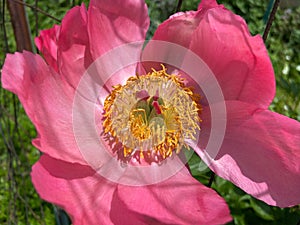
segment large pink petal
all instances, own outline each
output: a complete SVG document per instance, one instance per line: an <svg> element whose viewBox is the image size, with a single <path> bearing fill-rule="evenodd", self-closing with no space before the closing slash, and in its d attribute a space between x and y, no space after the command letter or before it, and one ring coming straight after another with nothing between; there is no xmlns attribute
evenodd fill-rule
<svg viewBox="0 0 300 225"><path fill-rule="evenodd" d="M65 209L71 217L74 225L113 224L110 218L111 202L116 188L115 184L109 182L100 176L92 169L88 166L83 166L79 164L72 164L64 162L65 161L56 160L44 154L37 163L33 166L31 174L32 181L41 198L45 200L53 203Z"/></svg>
<svg viewBox="0 0 300 225"><path fill-rule="evenodd" d="M216 194L213 190L206 187L194 179L187 171L187 169L184 169L175 175L167 180L157 184L147 186L139 187L118 186L118 194L120 198L131 210L146 215L164 223L171 224L203 224L207 225L212 224L222 224L231 220L228 208L226 204L222 198ZM140 196L144 196L141 201Z"/></svg>
<svg viewBox="0 0 300 225"><path fill-rule="evenodd" d="M214 73L219 82L226 100L239 100L254 104L263 108L267 108L273 99L275 92L275 80L272 65L262 39L260 36L251 36L244 20L240 17L227 10L220 8L214 8L207 11L204 17L200 22L199 25L192 38L190 49L203 59Z"/></svg>
<svg viewBox="0 0 300 225"><path fill-rule="evenodd" d="M57 42L60 30L60 26L58 25L53 26L55 27L45 30L41 31L39 37L35 38L35 43L37 47L43 55L47 63L56 71L58 71L57 58Z"/></svg>
<svg viewBox="0 0 300 225"><path fill-rule="evenodd" d="M255 104L263 108L267 108L273 99L275 92L275 81L272 66L263 42L260 36L252 37L244 20L240 17L227 10L221 5L217 5L215 1L202 1L197 12L189 12L176 14L160 25L154 35L153 39L170 42L184 46L197 54L209 67L215 75L221 87L226 100L240 100ZM166 51L161 54L169 54Z"/></svg>
<svg viewBox="0 0 300 225"><path fill-rule="evenodd" d="M174 43L181 45L187 48L188 48L190 44L191 38L199 23L203 13L194 11L184 12L177 13L172 16L167 20L160 24L154 34L153 39L154 40L168 41Z"/></svg>
<svg viewBox="0 0 300 225"><path fill-rule="evenodd" d="M294 120L284 116L267 110L259 109L254 105L237 101L230 101L226 103L227 111L227 126L223 144L216 156L213 152L215 150L210 150L206 156L200 149L206 148L202 144L199 149L195 149L199 155L210 163L210 167L220 176L229 180L253 196L264 201L269 204L284 207L292 206L300 203L300 127L300 123ZM202 115L202 139L207 139L210 132L210 110L204 109Z"/></svg>
<svg viewBox="0 0 300 225"><path fill-rule="evenodd" d="M73 133L72 116L73 91L69 86L65 86L61 78L52 68L47 65L39 55L25 51L22 53L8 54L3 67L2 74L2 82L3 88L7 89L18 95L21 102L24 107L27 114L37 129L38 134L38 138L33 142L36 147L55 158L73 162L85 163L78 148Z"/></svg>
<svg viewBox="0 0 300 225"><path fill-rule="evenodd" d="M167 68L169 73L173 70L173 66L179 67L181 65L176 65L171 66L159 60L161 57L165 62L168 58L175 57L179 57L184 58L184 55L182 53L178 54L174 54L168 42L183 46L188 49L191 39L192 34L197 27L199 23L202 13L190 11L185 13L181 12L175 14L158 26L158 27L153 36L152 40L159 41L163 41L160 43L152 42L150 41L146 46L143 52L143 57L142 55L143 62L143 66L146 72L151 72L153 68L157 70L161 69L162 62ZM163 45L160 47L156 45ZM154 60L148 60L152 58Z"/></svg>
<svg viewBox="0 0 300 225"><path fill-rule="evenodd" d="M88 166L84 166L77 164L72 164L43 155L39 161L33 166L31 174L33 183L40 196L47 201L51 202L65 209L70 215L74 224L87 224L91 225L102 224L127 225L135 224L139 225L156 224L217 224L224 223L231 220L228 208L223 200L212 190L201 185L188 174L181 173L170 180L161 184L152 185L150 189L146 187L134 187L119 185L112 183L100 176L92 169ZM195 208L196 204L202 208Z"/></svg>
<svg viewBox="0 0 300 225"><path fill-rule="evenodd" d="M69 84L75 89L76 89L79 82L82 77L89 66L93 61L91 56L89 39L87 29L87 11L83 3L81 6L77 6L68 11L62 21L60 33L58 40L58 60L59 72L63 78Z"/></svg>
<svg viewBox="0 0 300 225"><path fill-rule="evenodd" d="M106 0L91 0L88 11L88 25L92 54L95 60L97 58L106 52L118 46L132 42L144 41L149 24L149 19L147 11L147 6L143 0L131 0L127 1L119 0L113 2Z"/></svg>
<svg viewBox="0 0 300 225"><path fill-rule="evenodd" d="M73 164L63 161L54 159L44 154L37 163L33 166L31 174L32 181L40 197L65 209L71 217L72 221L74 225L96 225L101 224L110 225L130 225L135 224L139 225L156 224L162 224L160 223L156 223L155 219L149 217L132 211L120 200L116 191L117 184L109 181L97 174L91 167L78 164ZM143 196L139 196L141 201L143 201Z"/></svg>
<svg viewBox="0 0 300 225"><path fill-rule="evenodd" d="M160 40L175 43L184 47L189 48L192 37L199 24L205 15L206 11L211 8L218 7L223 8L223 6L217 4L215 0L202 0L197 11L180 12L173 15L170 18L159 25L153 37L153 40Z"/></svg>

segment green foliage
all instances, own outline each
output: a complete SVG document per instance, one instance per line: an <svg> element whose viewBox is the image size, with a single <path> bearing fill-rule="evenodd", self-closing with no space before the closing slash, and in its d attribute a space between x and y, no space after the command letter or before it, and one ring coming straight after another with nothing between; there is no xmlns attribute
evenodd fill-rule
<svg viewBox="0 0 300 225"><path fill-rule="evenodd" d="M40 153L31 145L31 141L36 135L35 129L27 117L16 97L4 90L0 89L0 146L0 192L0 224L59 224L58 218L62 218L63 224L67 223L61 211L52 205L41 200L35 191L30 179L30 168L38 160ZM300 7L294 8L279 9L266 43L276 73L277 87L277 94L270 109L293 118L300 120L300 56L299 52L300 46ZM283 209L269 206L262 202L253 198L229 182L217 177L212 187L226 200L230 208L234 220L231 224L241 225L255 224L296 225L300 218L300 208L296 207ZM268 1L247 0L243 1L219 0L225 6L241 16L247 21L250 31L253 35L262 34L265 26L266 11L268 7ZM175 12L178 0L146 0L149 7L151 23L147 38L152 37L158 25ZM37 6L46 13L61 20L68 9L77 4L81 4L80 0L55 0L51 1L39 0ZM47 15L42 13L36 14L34 9L26 7L31 30L32 37L36 37L40 30L52 27L56 22ZM6 10L5 15L5 29L7 35L7 41L3 40L4 29L1 30L0 53L0 68L5 57L5 52L14 52L16 47L9 16ZM207 186L212 173L211 170L199 171L200 158L194 154L189 163L193 176ZM197 9L200 0L184 0L181 9L184 11ZM27 5L35 6L35 0L26 0ZM86 7L89 1L85 0Z"/></svg>
<svg viewBox="0 0 300 225"><path fill-rule="evenodd" d="M175 0L163 0L165 1L157 0L146 0L145 2L147 3L148 7L148 12L151 19L149 30L147 34L147 39L150 39L153 35L155 31L159 24L160 24L165 20L171 15L175 12L176 8L176 4Z"/></svg>
<svg viewBox="0 0 300 225"><path fill-rule="evenodd" d="M10 93L1 89L0 92L0 113L0 131L1 135L0 144L0 167L4 169L0 169L0 199L1 203L0 208L0 224L53 224L54 216L49 208L49 204L42 201L38 196L34 189L29 176L31 167L38 159L40 155L38 151L31 145L31 139L36 136L35 131L33 126L27 117L17 98Z"/></svg>
<svg viewBox="0 0 300 225"><path fill-rule="evenodd" d="M286 9L279 12L276 16L277 23L274 24L274 30L271 34L271 36L268 40L267 44L276 74L277 86L277 95L273 105L272 106L272 110L280 112L292 118L300 120L300 56L299 52L300 46L300 7L293 9Z"/></svg>

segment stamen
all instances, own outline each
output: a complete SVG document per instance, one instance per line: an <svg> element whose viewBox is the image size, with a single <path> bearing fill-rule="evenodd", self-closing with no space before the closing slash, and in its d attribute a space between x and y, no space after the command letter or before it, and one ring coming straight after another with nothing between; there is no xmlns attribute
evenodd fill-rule
<svg viewBox="0 0 300 225"><path fill-rule="evenodd" d="M184 85L184 80L177 75L170 75L166 73L166 69L162 64L162 70L158 71L153 69L153 72L141 76L137 75L128 79L125 85L116 85L110 95L105 99L104 106L104 122L103 120L104 133L114 138L118 142L122 143L122 153L125 160L129 157L143 158L155 162L163 160L168 157L172 156L174 151L177 155L183 146L187 147L184 139L196 139L197 130L200 130L200 120L199 115L201 108L199 102L200 96L194 93L192 88L189 88Z"/></svg>

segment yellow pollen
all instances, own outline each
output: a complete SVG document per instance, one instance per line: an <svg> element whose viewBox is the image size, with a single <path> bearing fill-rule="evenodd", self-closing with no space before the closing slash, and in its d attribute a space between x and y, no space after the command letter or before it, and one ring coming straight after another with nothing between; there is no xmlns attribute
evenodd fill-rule
<svg viewBox="0 0 300 225"><path fill-rule="evenodd" d="M185 86L184 80L177 75L171 74L167 74L166 69L162 64L162 70L158 71L153 70L152 72L145 75L138 75L131 77L127 80L125 85L116 85L109 96L105 99L104 106L104 119L103 123L104 133L115 139L115 141L122 144L121 153L125 159L133 157L146 159L151 161L161 161L171 156L174 151L177 155L183 146L188 147L184 140L191 139L196 139L197 132L201 129L199 125L201 121L199 116L201 108L199 102L200 96L194 93L192 88Z"/></svg>
<svg viewBox="0 0 300 225"><path fill-rule="evenodd" d="M150 128L149 128L145 110L141 109L134 109L130 114L129 118L130 124L130 128L133 136L140 140L144 140L149 138L151 134Z"/></svg>

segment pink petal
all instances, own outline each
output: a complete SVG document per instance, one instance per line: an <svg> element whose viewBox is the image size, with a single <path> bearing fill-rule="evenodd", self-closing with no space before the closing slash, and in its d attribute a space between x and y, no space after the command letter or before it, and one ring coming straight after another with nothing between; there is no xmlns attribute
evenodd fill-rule
<svg viewBox="0 0 300 225"><path fill-rule="evenodd" d="M239 100L251 103L263 108L267 108L273 99L275 92L275 81L272 66L263 42L260 36L252 37L244 20L240 17L227 10L221 5L216 5L216 1L206 1L201 3L197 12L177 13L159 26L153 38L155 40L160 40L170 42L184 46L197 54L209 67L215 75L221 87L226 100ZM168 51L160 52L168 57ZM146 70L149 70L150 66L145 64Z"/></svg>
<svg viewBox="0 0 300 225"><path fill-rule="evenodd" d="M170 18L159 25L153 37L153 40L159 40L171 42L189 48L192 37L200 22L203 18L208 10L211 8L218 7L223 8L223 5L218 5L215 0L202 0L199 6L198 11L194 11L180 12L173 15Z"/></svg>
<svg viewBox="0 0 300 225"><path fill-rule="evenodd" d="M171 16L170 18L159 25L152 39L153 40L158 40L163 41L169 42L177 44L189 49L190 44L192 39L192 37L199 24L206 12L209 8L214 7L214 4L208 4L209 1L200 1L205 7L198 11L179 12ZM143 65L148 72L151 71L151 68L160 69L161 62L156 63L145 63L144 61ZM169 52L168 49L159 48L159 55L165 55L165 58L170 57L174 57L174 54ZM146 51L144 51L144 54L158 54L157 49L152 50L151 46L149 51L149 48L149 43L146 47ZM166 66L171 69L170 65ZM223 7L222 5L218 7ZM180 56L183 58L185 56Z"/></svg>
<svg viewBox="0 0 300 225"><path fill-rule="evenodd" d="M188 12L183 13L181 12L176 14L172 16L161 24L158 27L153 37L153 40L159 40L172 42L183 46L187 48L188 48L190 44L191 38L198 25L200 21L202 16L201 12L190 11Z"/></svg>
<svg viewBox="0 0 300 225"><path fill-rule="evenodd" d="M136 224L140 225L155 224L218 224L227 222L231 220L228 208L225 202L212 190L201 185L188 174L187 171L179 173L174 177L163 183L142 187L134 187L119 185L110 182L98 175L94 170L87 166L83 166L79 164L72 164L43 155L39 161L33 166L31 174L32 181L41 198L60 206L68 212L71 217L74 224L112 224L127 225ZM196 205L201 206L201 208L195 208Z"/></svg>
<svg viewBox="0 0 300 225"><path fill-rule="evenodd" d="M187 169L183 169L183 170L167 180L157 184L140 187L118 186L117 190L121 200L132 210L141 214L147 215L162 223L171 224L223 224L231 220L228 208L226 204L222 198L216 194L213 190L206 187L194 179L187 171ZM139 196L143 196L142 200Z"/></svg>
<svg viewBox="0 0 300 225"><path fill-rule="evenodd" d="M218 5L216 0L201 0L201 1L198 7L198 10L206 9L209 8L207 9L211 8L219 6Z"/></svg>
<svg viewBox="0 0 300 225"><path fill-rule="evenodd" d="M62 21L60 34L58 41L58 60L59 72L66 81L75 89L76 89L81 78L84 74L87 69L93 61L91 56L89 39L87 29L87 11L83 3L81 6L77 6L68 11Z"/></svg>
<svg viewBox="0 0 300 225"><path fill-rule="evenodd" d="M91 0L88 11L88 25L92 54L95 60L104 53L118 46L132 42L144 41L149 24L149 19L145 2L141 0L127 0L129 1L118 0L113 2L106 0Z"/></svg>
<svg viewBox="0 0 300 225"><path fill-rule="evenodd" d="M43 152L48 154L57 159L63 159L72 162L77 162L85 164L77 145L73 135L72 118L73 90L69 86L65 86L61 78L51 67L47 66L41 57L29 52L25 51L22 53L8 54L3 67L2 74L2 84L4 88L17 94L27 114L36 127L38 134L38 138L32 143Z"/></svg>
<svg viewBox="0 0 300 225"><path fill-rule="evenodd" d="M261 200L269 204L284 207L292 206L300 203L300 150L300 123L294 120L279 114L266 110L259 109L254 105L237 101L230 101L226 103L227 111L227 126L223 144L216 157L214 157L213 149L209 151L207 156L200 148L204 149L205 145L199 143L200 147L195 149L199 155L209 163L211 168L220 176L231 181L248 193ZM210 128L209 110L204 109L202 115L202 135L199 139L205 140L209 136Z"/></svg>
<svg viewBox="0 0 300 225"><path fill-rule="evenodd" d="M44 154L37 163L33 166L31 174L32 181L41 198L60 206L68 212L72 219L73 225L96 224L113 224L110 218L111 202L116 188L115 184L109 182L100 176L92 169L88 166L83 166L79 164L72 164L64 162L65 161L56 160Z"/></svg>
<svg viewBox="0 0 300 225"><path fill-rule="evenodd" d="M226 100L239 100L254 104L262 108L267 108L273 99L275 92L275 80L272 65L262 39L260 36L252 37L244 20L240 17L235 15L231 12L221 8L214 8L207 11L203 19L200 23L192 38L190 49L202 58L207 64L213 72L218 80Z"/></svg>
<svg viewBox="0 0 300 225"><path fill-rule="evenodd" d="M57 60L57 41L59 34L60 30L60 26L56 25L54 27L46 30L41 31L39 37L35 38L35 43L37 47L43 55L47 63L56 71L58 71Z"/></svg>

